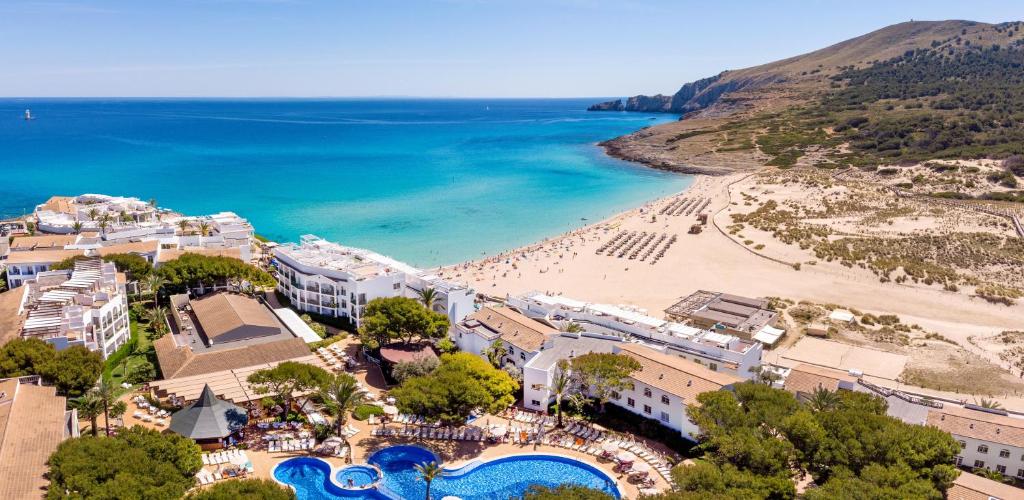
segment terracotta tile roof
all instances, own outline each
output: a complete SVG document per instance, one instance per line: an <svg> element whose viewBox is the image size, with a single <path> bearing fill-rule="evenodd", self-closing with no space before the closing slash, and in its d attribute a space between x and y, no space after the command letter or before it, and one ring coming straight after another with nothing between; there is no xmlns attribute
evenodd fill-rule
<svg viewBox="0 0 1024 500"><path fill-rule="evenodd" d="M76 243L77 235L43 235L41 236L25 236L15 237L10 246L11 251L39 249L63 249L64 246Z"/></svg>
<svg viewBox="0 0 1024 500"><path fill-rule="evenodd" d="M619 353L632 357L640 362L642 368L631 376L637 381L682 398L688 403L694 403L698 394L705 392L718 390L725 386L740 382L740 378L724 373L716 372L692 361L659 352L649 348L634 344L625 343L618 347Z"/></svg>
<svg viewBox="0 0 1024 500"><path fill-rule="evenodd" d="M13 251L9 253L6 262L10 264L34 264L57 263L70 257L84 254L83 250L74 250L55 249L51 250L43 250Z"/></svg>
<svg viewBox="0 0 1024 500"><path fill-rule="evenodd" d="M42 209L57 212L70 214L75 212L73 205L74 198L65 196L52 196L43 204Z"/></svg>
<svg viewBox="0 0 1024 500"><path fill-rule="evenodd" d="M962 471L953 484L947 491L946 496L947 500L991 500L995 499L1002 500L1024 499L1024 490L979 476Z"/></svg>
<svg viewBox="0 0 1024 500"><path fill-rule="evenodd" d="M172 335L168 334L153 343L161 370L164 379L192 376L242 368L259 364L264 364L300 358L310 355L310 350L301 338L291 338L283 340L244 345L237 348L219 349L196 354L187 346L178 347L175 343Z"/></svg>
<svg viewBox="0 0 1024 500"><path fill-rule="evenodd" d="M942 410L929 410L927 419L927 423L951 434L1002 444L1018 447L1024 447L1024 419L1021 419L948 405L946 405Z"/></svg>
<svg viewBox="0 0 1024 500"><path fill-rule="evenodd" d="M497 307L485 306L480 310L470 315L464 320L469 327L475 321L487 329L497 333L502 340L524 351L531 352L540 350L548 336L559 334L558 330L521 314L507 307Z"/></svg>
<svg viewBox="0 0 1024 500"><path fill-rule="evenodd" d="M192 253L209 256L221 256L241 259L241 253L240 248L236 247L226 248L200 248L179 249L165 249L160 251L157 260L158 263L164 263L175 259L187 253Z"/></svg>
<svg viewBox="0 0 1024 500"><path fill-rule="evenodd" d="M21 330L21 324L24 318L17 313L26 289L18 288L0 293L0 346L4 345L10 340L18 337Z"/></svg>
<svg viewBox="0 0 1024 500"><path fill-rule="evenodd" d="M159 249L159 241L155 240L149 241L133 242L117 244L101 247L97 249L98 256L104 256L114 254L121 254L130 253L143 254L156 253Z"/></svg>
<svg viewBox="0 0 1024 500"><path fill-rule="evenodd" d="M211 343L223 338L223 341L236 340L277 334L281 332L280 326L267 307L256 300L242 295L224 292L220 292L189 302L204 333Z"/></svg>
<svg viewBox="0 0 1024 500"><path fill-rule="evenodd" d="M840 386L840 382L856 383L857 379L846 372L807 364L800 364L793 368L785 381L784 386L786 390L795 393L812 394L818 388L824 388L830 391L836 391Z"/></svg>
<svg viewBox="0 0 1024 500"><path fill-rule="evenodd" d="M0 382L0 392L6 393L0 400L0 498L9 499L39 498L45 495L43 489L48 483L44 476L48 469L46 463L50 455L65 438L65 398L56 396L54 388L27 384L19 384L17 380L11 379Z"/></svg>

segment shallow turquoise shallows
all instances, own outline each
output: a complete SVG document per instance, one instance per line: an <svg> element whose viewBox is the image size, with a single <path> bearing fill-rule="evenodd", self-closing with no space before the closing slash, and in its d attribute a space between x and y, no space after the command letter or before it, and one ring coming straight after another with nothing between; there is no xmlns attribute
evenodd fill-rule
<svg viewBox="0 0 1024 500"><path fill-rule="evenodd" d="M593 466L568 457L546 454L519 454L486 461L474 461L458 469L447 469L431 483L431 498L454 496L464 500L481 500L519 498L532 486L556 487L560 485L579 485L603 491L617 499L621 495L612 478ZM328 499L344 499L381 500L426 498L426 487L414 465L439 461L433 452L416 446L400 445L382 449L369 457L368 462L379 468L383 476L375 486L363 491L349 491L339 488L338 484L345 485L346 469L336 472L336 483L329 480L332 469L328 463L318 459L301 457L287 460L277 465L273 472L274 478L295 488L299 500Z"/></svg>
<svg viewBox="0 0 1024 500"><path fill-rule="evenodd" d="M103 193L153 198L161 205L191 214L230 210L250 219L259 233L278 241L296 241L301 234L312 233L350 245L368 247L424 267L453 263L543 239L686 187L690 177L663 173L607 157L595 143L676 117L633 113L588 113L583 109L595 99L505 100L141 100L2 99L0 107L0 217L24 213L53 194ZM36 120L23 121L24 109L30 109Z"/></svg>

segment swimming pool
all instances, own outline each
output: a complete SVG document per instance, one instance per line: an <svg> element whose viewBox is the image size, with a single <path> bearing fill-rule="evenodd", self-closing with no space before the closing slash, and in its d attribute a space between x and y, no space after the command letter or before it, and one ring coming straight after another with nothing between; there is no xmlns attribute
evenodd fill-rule
<svg viewBox="0 0 1024 500"><path fill-rule="evenodd" d="M451 495L467 500L520 497L532 485L554 487L565 484L574 484L600 489L619 499L620 493L613 479L597 468L569 457L549 454L517 454L486 461L475 460L457 469L445 468L442 476L434 480L431 487L431 496L438 498ZM274 479L295 487L299 500L328 499L354 499L367 500L424 498L426 487L413 465L439 460L431 450L417 446L402 445L385 448L371 455L367 461L380 469L382 476L375 490L345 491L332 478L339 473L326 462L315 458L293 458L280 463L274 470Z"/></svg>

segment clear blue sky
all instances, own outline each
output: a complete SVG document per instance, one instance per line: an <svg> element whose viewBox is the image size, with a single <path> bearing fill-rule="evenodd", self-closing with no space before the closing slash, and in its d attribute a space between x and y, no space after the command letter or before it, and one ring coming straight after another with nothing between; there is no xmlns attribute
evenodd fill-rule
<svg viewBox="0 0 1024 500"><path fill-rule="evenodd" d="M674 92L680 84L724 70L746 67L806 52L892 24L913 19L968 19L993 23L1023 18L1024 3L1011 1L963 0L754 1L456 0L419 1L369 0L0 0L0 96L456 96L460 97L567 96L623 96L641 93Z"/></svg>

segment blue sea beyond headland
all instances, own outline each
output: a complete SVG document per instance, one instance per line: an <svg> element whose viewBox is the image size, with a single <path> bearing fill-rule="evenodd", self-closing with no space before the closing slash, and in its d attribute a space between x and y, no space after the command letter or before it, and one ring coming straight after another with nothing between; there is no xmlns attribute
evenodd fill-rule
<svg viewBox="0 0 1024 500"><path fill-rule="evenodd" d="M24 214L49 196L94 193L155 198L159 205L192 215L231 210L249 219L260 234L278 241L294 241L307 232L350 245L364 247L425 267L459 262L553 236L686 187L691 177L657 171L606 156L594 143L676 118L672 116L635 113L589 113L583 110L595 99L349 100L185 100L0 99L0 217ZM31 109L34 121L22 120L24 109Z"/></svg>

